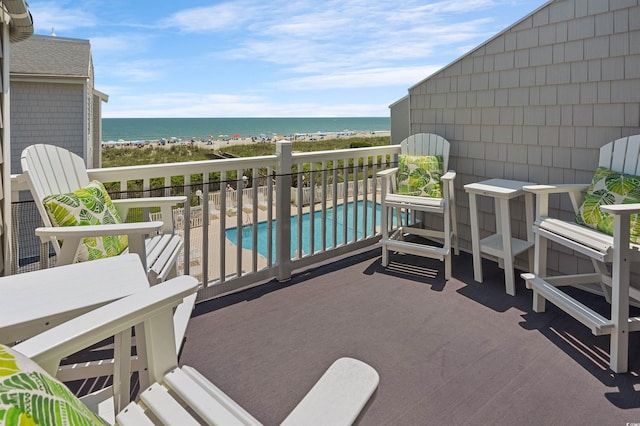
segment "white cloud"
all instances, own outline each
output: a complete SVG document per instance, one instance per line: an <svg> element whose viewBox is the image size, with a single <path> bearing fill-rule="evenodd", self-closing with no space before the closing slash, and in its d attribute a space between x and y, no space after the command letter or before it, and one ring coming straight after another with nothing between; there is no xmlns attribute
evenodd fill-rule
<svg viewBox="0 0 640 426"><path fill-rule="evenodd" d="M34 2L29 4L29 9L34 19L34 29L36 33L49 34L53 27L58 36L65 36L65 32L75 30L73 29L84 27L91 27L95 26L97 21L96 17L85 9L80 7L66 7L67 2L56 1L58 2L49 1L45 2Z"/></svg>
<svg viewBox="0 0 640 426"><path fill-rule="evenodd" d="M96 66L97 70L96 73L100 76L99 80L106 79L116 79L123 82L148 82L161 80L165 74L165 69L166 61L156 60L136 60L138 61L115 62Z"/></svg>
<svg viewBox="0 0 640 426"><path fill-rule="evenodd" d="M236 27L253 18L255 14L255 7L249 4L242 2L229 2L211 6L185 9L176 13L160 21L160 26L165 27L173 27L185 32L205 33L214 32Z"/></svg>
<svg viewBox="0 0 640 426"><path fill-rule="evenodd" d="M92 52L95 55L104 55L123 54L130 55L148 49L150 36L138 33L122 33L108 36L100 36L92 37L90 40Z"/></svg>
<svg viewBox="0 0 640 426"><path fill-rule="evenodd" d="M319 74L306 77L294 78L278 82L278 86L288 90L307 90L311 89L315 90L333 88L352 88L387 86L408 86L426 77L439 69L440 65L432 65L428 66L404 67L375 68L351 71L345 71L328 74Z"/></svg>
<svg viewBox="0 0 640 426"><path fill-rule="evenodd" d="M319 73L329 70L354 69L389 66L399 60L405 61L405 65L433 62L428 58L453 44L480 42L493 34L486 29L492 20L488 18L479 18L474 14L466 15L452 23L451 15L460 11L468 12L495 4L489 0L475 0L463 9L450 0L425 5L415 1L404 3L400 9L397 4L388 2L365 2L348 0L339 2L320 3L288 19L276 18L284 12L280 9L277 14L264 16L260 24L248 26L243 42L228 51L228 56L235 59L255 60L290 66L290 72L309 73L314 69Z"/></svg>
<svg viewBox="0 0 640 426"><path fill-rule="evenodd" d="M111 97L108 103L103 106L103 117L107 118L120 117L258 117L262 116L299 117L357 116L384 116L389 115L388 104L342 103L331 105L310 102L284 103L254 96L238 96L214 94L188 93L169 93L167 94L149 94L141 96L125 96Z"/></svg>

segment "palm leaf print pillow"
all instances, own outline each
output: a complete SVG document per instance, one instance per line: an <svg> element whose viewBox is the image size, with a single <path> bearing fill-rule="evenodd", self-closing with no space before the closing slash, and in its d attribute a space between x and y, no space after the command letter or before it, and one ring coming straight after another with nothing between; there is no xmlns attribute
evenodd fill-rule
<svg viewBox="0 0 640 426"><path fill-rule="evenodd" d="M69 193L52 195L45 198L43 203L53 226L78 226L112 224L118 224L122 221L109 196L103 184L97 181L93 181L86 187ZM128 245L127 235L121 236L89 237L82 240L78 256L78 261L94 260L119 255Z"/></svg>
<svg viewBox="0 0 640 426"><path fill-rule="evenodd" d="M3 345L0 345L0 424L9 426L30 425L50 426L65 425L104 425L109 424L92 412L76 397L69 390L66 386L48 374L32 361L21 354Z"/></svg>
<svg viewBox="0 0 640 426"><path fill-rule="evenodd" d="M576 216L576 222L613 236L613 216L601 210L599 206L606 205L640 203L640 176L619 173L604 167L598 167L580 208ZM633 213L630 218L630 243L640 243L640 216Z"/></svg>
<svg viewBox="0 0 640 426"><path fill-rule="evenodd" d="M420 196L434 198L442 198L442 185L441 178L443 174L443 160L442 156L422 156L400 155L399 160L397 180L398 186L397 193L403 195Z"/></svg>

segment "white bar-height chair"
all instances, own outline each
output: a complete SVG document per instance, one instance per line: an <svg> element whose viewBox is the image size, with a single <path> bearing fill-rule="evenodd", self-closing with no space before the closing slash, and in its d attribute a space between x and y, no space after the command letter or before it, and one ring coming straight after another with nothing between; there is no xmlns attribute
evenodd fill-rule
<svg viewBox="0 0 640 426"><path fill-rule="evenodd" d="M533 308L535 312L544 312L546 301L551 302L591 329L594 335L611 335L610 368L615 372L626 372L628 368L628 333L640 330L640 317L629 317L629 306L631 301L640 302L640 291L630 284L630 263L640 261L640 220L637 215L640 211L640 134L618 139L603 146L600 150L598 166L591 184L531 185L523 188L536 194L536 217L533 228L535 240L533 273L523 274L527 287L533 290ZM547 251L549 240L590 259L594 268L594 272L552 276L547 275ZM602 315L562 290L568 286L572 286L602 294L612 304L609 317ZM576 215L576 221L569 221L550 217L549 206L549 194L568 193Z"/></svg>

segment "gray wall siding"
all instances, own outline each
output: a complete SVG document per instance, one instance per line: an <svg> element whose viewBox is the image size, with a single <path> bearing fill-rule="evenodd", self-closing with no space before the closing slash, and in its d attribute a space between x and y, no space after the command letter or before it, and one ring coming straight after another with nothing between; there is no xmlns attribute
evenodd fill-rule
<svg viewBox="0 0 640 426"><path fill-rule="evenodd" d="M409 90L412 133L433 132L442 135L452 143L450 167L458 172L456 184L461 245L470 250L468 197L463 190L464 184L489 178L504 178L545 183L589 182L596 167L600 147L610 141L623 136L640 133L640 7L637 0L560 0L548 4L470 53ZM583 263L570 253L559 252L549 267L569 272L581 267ZM494 230L492 203L487 200L480 204L481 214L480 226L485 234ZM512 203L512 214L518 222L516 228L521 237L525 235L524 214L520 204ZM554 198L551 202L557 213L569 215L570 206L567 199Z"/></svg>
<svg viewBox="0 0 640 426"><path fill-rule="evenodd" d="M86 151L84 115L85 95L83 85L76 84L29 83L16 81L11 81L11 111L12 145L11 173L21 173L20 156L23 149L30 145L38 143L46 143L62 146L83 157Z"/></svg>
<svg viewBox="0 0 640 426"><path fill-rule="evenodd" d="M409 96L404 97L390 106L391 128L391 144L400 144L405 139L411 135L410 126L410 119Z"/></svg>

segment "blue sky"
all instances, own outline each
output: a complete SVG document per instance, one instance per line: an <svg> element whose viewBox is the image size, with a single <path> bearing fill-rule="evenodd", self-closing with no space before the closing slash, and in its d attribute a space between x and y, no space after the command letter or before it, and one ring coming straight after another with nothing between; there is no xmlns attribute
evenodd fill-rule
<svg viewBox="0 0 640 426"><path fill-rule="evenodd" d="M49 35L53 27L57 36L87 39L91 42L97 89L109 95L109 102L103 105L103 117L318 117L389 116L389 105L407 94L407 89L544 4L545 0L256 0L223 1L185 0L178 1L137 0L58 0L29 2L37 34Z"/></svg>

